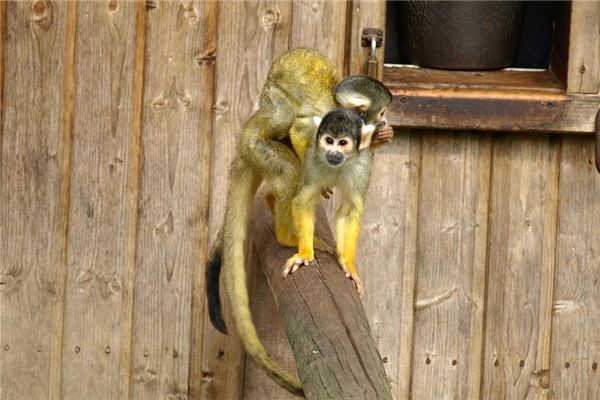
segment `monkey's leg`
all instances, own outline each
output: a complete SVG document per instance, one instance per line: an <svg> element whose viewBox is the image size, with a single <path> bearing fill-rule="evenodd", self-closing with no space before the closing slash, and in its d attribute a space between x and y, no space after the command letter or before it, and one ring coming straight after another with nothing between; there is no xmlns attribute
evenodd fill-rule
<svg viewBox="0 0 600 400"><path fill-rule="evenodd" d="M284 278L290 273L294 273L301 265L307 265L314 260L314 250L313 246L314 238L314 210L318 194L309 187L308 190L304 190L293 200L291 211L294 224L298 237L298 252L289 258L283 271L282 276Z"/></svg>
<svg viewBox="0 0 600 400"><path fill-rule="evenodd" d="M363 290L362 283L358 275L355 264L356 251L360 229L360 223L363 210L362 199L356 198L349 202L343 199L341 204L337 211L336 220L336 236L338 251L338 259L341 267L346 274L355 284L358 293L362 296Z"/></svg>
<svg viewBox="0 0 600 400"><path fill-rule="evenodd" d="M297 241L291 217L291 203L298 179L300 168L300 160L289 147L277 140L265 139L258 135L252 135L247 143L248 149L245 153L255 169L259 171L272 189L272 193L266 196L267 203L274 213L276 237L279 243L288 246L297 246Z"/></svg>

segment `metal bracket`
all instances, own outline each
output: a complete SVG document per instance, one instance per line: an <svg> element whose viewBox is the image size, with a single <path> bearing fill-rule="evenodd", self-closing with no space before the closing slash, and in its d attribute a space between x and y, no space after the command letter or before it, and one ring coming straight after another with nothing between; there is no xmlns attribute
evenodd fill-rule
<svg viewBox="0 0 600 400"><path fill-rule="evenodd" d="M596 115L595 128L595 164L598 172L600 173L600 111L599 109Z"/></svg>
<svg viewBox="0 0 600 400"><path fill-rule="evenodd" d="M362 47L371 47L372 40L375 39L376 47L378 48L382 46L383 40L383 30L379 28L364 28L362 31L361 41Z"/></svg>

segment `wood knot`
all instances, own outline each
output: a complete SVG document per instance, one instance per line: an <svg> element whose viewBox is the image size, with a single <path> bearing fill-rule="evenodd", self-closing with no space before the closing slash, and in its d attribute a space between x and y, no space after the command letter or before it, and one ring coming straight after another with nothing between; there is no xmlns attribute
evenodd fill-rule
<svg viewBox="0 0 600 400"><path fill-rule="evenodd" d="M32 8L33 12L36 17L42 17L45 13L47 6L47 4L43 0L41 1L37 1L32 4Z"/></svg>
<svg viewBox="0 0 600 400"><path fill-rule="evenodd" d="M267 10L261 19L262 25L266 28L268 28L279 23L280 17L279 12L277 11L271 10Z"/></svg>
<svg viewBox="0 0 600 400"><path fill-rule="evenodd" d="M166 218L166 220L155 228L154 232L156 236L163 237L167 236L174 231L174 220L172 212L170 211Z"/></svg>
<svg viewBox="0 0 600 400"><path fill-rule="evenodd" d="M190 104L191 103L191 99L187 96L179 96L178 95L177 100L182 106L187 108Z"/></svg>
<svg viewBox="0 0 600 400"><path fill-rule="evenodd" d="M157 111L163 109L169 105L169 101L161 95L153 100L151 104L152 108Z"/></svg>
<svg viewBox="0 0 600 400"><path fill-rule="evenodd" d="M213 107L214 112L217 117L222 115L226 113L229 109L229 103L225 100L216 103Z"/></svg>
<svg viewBox="0 0 600 400"><path fill-rule="evenodd" d="M202 382L207 383L212 382L214 379L215 375L213 372L209 371L202 371Z"/></svg>
<svg viewBox="0 0 600 400"><path fill-rule="evenodd" d="M194 8L191 4L182 3L182 6L184 10L184 16L188 21L189 23L193 23L197 21L198 19L198 14Z"/></svg>
<svg viewBox="0 0 600 400"><path fill-rule="evenodd" d="M117 12L119 7L118 2L118 0L109 0L108 3L107 7L109 12L113 14Z"/></svg>
<svg viewBox="0 0 600 400"><path fill-rule="evenodd" d="M45 0L38 0L32 4L32 14L31 18L37 25L41 30L48 31L52 25L53 21L53 15L51 6L49 2Z"/></svg>
<svg viewBox="0 0 600 400"><path fill-rule="evenodd" d="M90 271L82 271L79 275L76 281L79 286L80 290L82 290L86 291L90 289L96 281L97 279L97 275Z"/></svg>
<svg viewBox="0 0 600 400"><path fill-rule="evenodd" d="M3 274L5 275L0 275L0 293L5 292L10 290L16 286L17 280L12 274Z"/></svg>
<svg viewBox="0 0 600 400"><path fill-rule="evenodd" d="M157 1L155 0L146 0L145 2L145 6L147 10L152 10L156 8L157 6Z"/></svg>
<svg viewBox="0 0 600 400"><path fill-rule="evenodd" d="M147 369L143 369L137 374L136 379L137 380L143 384L147 384L155 380L157 375L156 371L155 370Z"/></svg>
<svg viewBox="0 0 600 400"><path fill-rule="evenodd" d="M549 388L550 378L549 370L542 370L535 373L536 380L537 386L538 386L542 389L547 389Z"/></svg>
<svg viewBox="0 0 600 400"><path fill-rule="evenodd" d="M216 55L214 50L211 50L211 51L205 54L200 54L196 56L196 61L198 65L214 64L216 61Z"/></svg>

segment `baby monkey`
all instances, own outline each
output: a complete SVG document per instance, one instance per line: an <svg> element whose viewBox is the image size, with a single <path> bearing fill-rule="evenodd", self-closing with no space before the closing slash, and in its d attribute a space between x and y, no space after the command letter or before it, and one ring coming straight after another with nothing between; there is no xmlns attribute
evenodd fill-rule
<svg viewBox="0 0 600 400"><path fill-rule="evenodd" d="M284 278L290 273L295 272L301 265L307 265L314 260L314 211L322 192L329 188L337 187L341 194L340 204L337 210L335 224L338 260L347 277L353 281L359 294L362 295L363 287L356 270L355 262L356 250L364 201L370 177L372 158L372 152L368 150L376 125L364 125L363 120L357 111L349 109L337 109L326 114L323 118L318 128L316 140L307 150L302 164L300 177L292 205L292 218L298 239L298 252L288 260L282 274Z"/></svg>

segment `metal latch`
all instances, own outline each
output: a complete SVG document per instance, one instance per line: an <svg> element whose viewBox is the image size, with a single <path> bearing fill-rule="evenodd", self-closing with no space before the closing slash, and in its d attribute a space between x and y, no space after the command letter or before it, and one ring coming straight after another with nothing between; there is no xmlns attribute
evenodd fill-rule
<svg viewBox="0 0 600 400"><path fill-rule="evenodd" d="M364 28L362 32L361 43L363 47L370 47L370 51L369 56L367 63L367 74L373 78L377 78L378 60L376 54L376 49L382 46L383 40L383 30L379 28Z"/></svg>

